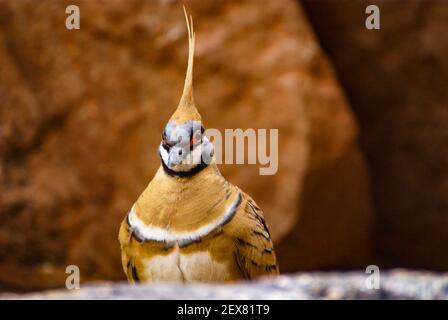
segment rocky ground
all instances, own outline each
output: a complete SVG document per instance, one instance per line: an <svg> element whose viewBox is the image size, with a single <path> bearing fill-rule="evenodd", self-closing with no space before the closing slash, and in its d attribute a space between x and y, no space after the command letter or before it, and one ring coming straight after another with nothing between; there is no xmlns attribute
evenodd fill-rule
<svg viewBox="0 0 448 320"><path fill-rule="evenodd" d="M324 273L300 273L288 276L284 275L272 280L263 280L256 282L224 285L194 284L180 285L176 284L162 283L132 287L124 283L101 283L82 286L80 290L56 290L24 295L4 295L3 298L47 299L194 299L331 299L448 299L448 274L438 274L434 273L399 270L388 271L380 274L380 289L367 289L366 282L368 275L361 271L356 271L341 273L334 272Z"/></svg>

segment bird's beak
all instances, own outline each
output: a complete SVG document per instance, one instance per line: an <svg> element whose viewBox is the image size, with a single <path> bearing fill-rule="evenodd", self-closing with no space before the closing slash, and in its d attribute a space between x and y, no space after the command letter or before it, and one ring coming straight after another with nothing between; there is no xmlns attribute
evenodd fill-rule
<svg viewBox="0 0 448 320"><path fill-rule="evenodd" d="M173 167L182 163L183 158L182 155L185 151L180 147L178 146L174 146L170 148L168 158L168 166L172 168Z"/></svg>
<svg viewBox="0 0 448 320"><path fill-rule="evenodd" d="M178 163L179 165L179 163L178 159L174 159L176 158L171 154L173 153L170 153L168 159L168 166L172 168L173 167L177 165Z"/></svg>

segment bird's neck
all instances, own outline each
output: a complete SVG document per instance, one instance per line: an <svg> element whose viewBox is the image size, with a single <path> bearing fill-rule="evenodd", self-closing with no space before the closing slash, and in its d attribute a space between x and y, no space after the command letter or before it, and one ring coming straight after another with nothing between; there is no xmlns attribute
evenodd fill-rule
<svg viewBox="0 0 448 320"><path fill-rule="evenodd" d="M184 231L193 230L205 224L218 218L224 212L226 207L233 201L236 194L236 188L224 179L217 168L216 164L212 163L201 171L194 175L186 178L169 176L161 166L153 179L137 201L134 208L141 220L147 224L163 228L179 231Z"/></svg>

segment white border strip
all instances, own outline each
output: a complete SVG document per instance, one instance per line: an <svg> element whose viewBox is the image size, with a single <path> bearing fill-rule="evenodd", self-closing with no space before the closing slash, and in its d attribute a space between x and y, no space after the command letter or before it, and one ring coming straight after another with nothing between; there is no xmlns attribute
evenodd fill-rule
<svg viewBox="0 0 448 320"><path fill-rule="evenodd" d="M146 225L137 215L133 206L128 216L128 221L131 231L135 232L138 237L145 241L151 241L149 240L157 241L170 242L187 243L195 241L207 235L219 227L223 225L232 217L241 201L241 195L239 192L238 194L233 202L227 209L225 213L217 219L193 231L186 231L180 232L172 231L162 228L150 225Z"/></svg>

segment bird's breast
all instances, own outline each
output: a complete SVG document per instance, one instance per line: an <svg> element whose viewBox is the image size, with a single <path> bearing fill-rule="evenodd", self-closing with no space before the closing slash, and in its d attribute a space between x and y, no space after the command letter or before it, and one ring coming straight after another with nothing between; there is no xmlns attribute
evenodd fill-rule
<svg viewBox="0 0 448 320"><path fill-rule="evenodd" d="M228 263L215 260L208 251L201 251L184 253L177 246L171 253L163 255L155 255L149 258L144 259L141 263L142 267L142 278L158 281L222 281L231 280L231 275Z"/></svg>

